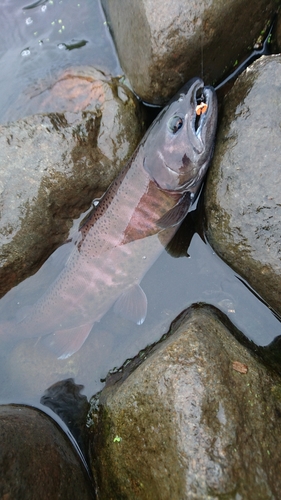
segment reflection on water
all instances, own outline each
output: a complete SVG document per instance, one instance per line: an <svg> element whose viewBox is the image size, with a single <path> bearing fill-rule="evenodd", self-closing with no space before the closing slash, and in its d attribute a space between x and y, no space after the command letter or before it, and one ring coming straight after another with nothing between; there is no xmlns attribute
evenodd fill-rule
<svg viewBox="0 0 281 500"><path fill-rule="evenodd" d="M45 79L50 82L55 77L58 70L80 65L92 65L101 70L114 76L121 74L121 69L109 33L99 1L85 0L52 0L37 2L28 2L28 0L12 0L8 2L0 0L1 27L0 38L0 122L4 123L10 120L19 118L15 109L10 114L9 109L17 99L22 92L32 95L32 88L34 84ZM41 112L37 108L34 112Z"/></svg>

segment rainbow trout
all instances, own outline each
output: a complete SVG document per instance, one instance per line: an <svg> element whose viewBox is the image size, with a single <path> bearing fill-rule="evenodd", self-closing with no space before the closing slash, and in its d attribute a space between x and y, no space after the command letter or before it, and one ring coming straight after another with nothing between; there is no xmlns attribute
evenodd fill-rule
<svg viewBox="0 0 281 500"><path fill-rule="evenodd" d="M99 204L79 231L79 237L63 269L46 291L22 318L1 324L1 332L8 335L14 334L23 337L43 337L43 341L53 350L58 358L65 359L77 352L87 338L95 322L99 321L113 305L116 313L139 324L143 324L147 311L147 298L140 285L141 280L176 232L198 192L212 156L217 120L217 102L214 88L206 87L201 79L195 78L184 85L153 122L127 165L106 191ZM197 112L203 106L205 110Z"/></svg>

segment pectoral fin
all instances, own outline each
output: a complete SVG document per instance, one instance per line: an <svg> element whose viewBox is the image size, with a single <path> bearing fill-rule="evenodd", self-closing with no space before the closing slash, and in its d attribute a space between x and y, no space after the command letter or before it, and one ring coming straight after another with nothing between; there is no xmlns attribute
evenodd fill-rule
<svg viewBox="0 0 281 500"><path fill-rule="evenodd" d="M134 322L139 325L143 323L146 317L147 311L147 298L145 294L140 285L136 284L129 287L119 298L115 303L114 308L114 312L121 316Z"/></svg>
<svg viewBox="0 0 281 500"><path fill-rule="evenodd" d="M192 201L191 194L188 192L184 194L176 205L162 216L157 222L157 224L160 228L165 229L176 225L183 221L183 220L187 214Z"/></svg>
<svg viewBox="0 0 281 500"><path fill-rule="evenodd" d="M66 359L72 355L79 350L87 338L93 326L92 323L68 329L59 330L47 336L43 337L42 341L48 348L54 352L58 359Z"/></svg>

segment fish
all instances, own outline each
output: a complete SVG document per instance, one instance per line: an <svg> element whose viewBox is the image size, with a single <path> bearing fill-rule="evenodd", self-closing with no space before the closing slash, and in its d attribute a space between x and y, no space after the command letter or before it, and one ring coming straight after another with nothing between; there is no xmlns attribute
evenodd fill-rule
<svg viewBox="0 0 281 500"><path fill-rule="evenodd" d="M186 83L162 110L147 131L130 160L105 193L97 206L81 226L75 239L72 250L60 273L38 300L27 309L23 308L16 317L0 324L0 334L17 335L21 338L39 337L45 345L54 352L58 359L67 359L79 350L95 325L112 306L115 313L140 325L144 322L147 314L147 298L140 284L144 276L171 240L187 214L200 189L213 154L218 114L216 92L211 86L204 86L203 80L196 77ZM198 114L198 103L205 103L204 110Z"/></svg>

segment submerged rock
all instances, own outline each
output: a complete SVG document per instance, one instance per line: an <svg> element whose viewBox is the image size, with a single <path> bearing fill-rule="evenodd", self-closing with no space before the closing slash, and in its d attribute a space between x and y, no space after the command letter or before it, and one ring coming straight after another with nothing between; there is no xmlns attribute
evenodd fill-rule
<svg viewBox="0 0 281 500"><path fill-rule="evenodd" d="M280 245L281 235L281 170L280 157L281 153L280 130L281 103L280 98L281 56L262 57L249 67L239 78L225 99L222 118L219 129L213 162L208 175L205 197L207 220L207 236L214 250L236 271L280 314L281 310L281 249Z"/></svg>
<svg viewBox="0 0 281 500"><path fill-rule="evenodd" d="M172 325L173 334L153 349L145 361L129 375L126 367L122 380L106 388L92 401L91 421L92 443L92 468L98 484L100 499L116 498L153 500L188 499L211 499L226 498L232 500L253 498L263 500L278 498L281 486L280 469L281 421L280 379L275 375L270 374L233 336L224 322L224 317L214 307L203 306L190 309Z"/></svg>
<svg viewBox="0 0 281 500"><path fill-rule="evenodd" d="M25 339L21 342L17 343L12 351L7 351L3 348L1 359L1 377L5 380L0 389L0 395L2 399L9 399L11 393L18 400L39 400L42 394L42 390L49 386L54 384L59 380L67 378L72 378L87 385L88 390L94 386L93 392L103 386L99 381L101 373L106 373L110 366L110 361L106 362L104 361L112 359L114 347L114 334L104 330L97 330L97 334L91 333L88 340L77 353L65 360L58 360L51 351L46 348L38 339Z"/></svg>
<svg viewBox="0 0 281 500"><path fill-rule="evenodd" d="M55 104L52 94L40 95L49 114L34 115L0 127L0 282L0 295L37 269L56 247L66 239L73 219L90 206L92 200L102 194L123 166L133 152L143 133L142 121L140 117L138 104L132 93L119 84L105 80L101 73L90 69L82 74L65 78L54 87L59 95L66 84L65 92L71 88L71 107L62 100ZM54 111L58 108L60 112L50 113L52 106ZM64 107L70 111L61 112Z"/></svg>
<svg viewBox="0 0 281 500"><path fill-rule="evenodd" d="M82 498L86 500L95 498L93 486L79 457L67 437L51 419L44 413L33 408L19 405L2 405L0 409L1 443L0 450L0 499L8 499L34 500L41 499L69 499Z"/></svg>
<svg viewBox="0 0 281 500"><path fill-rule="evenodd" d="M181 0L153 0L103 0L103 4L116 44L122 66L135 92L145 101L161 104L175 93L182 84L193 76L203 74L206 83L214 83L228 70L232 68L239 58L243 57L254 44L277 6L273 0L269 2L265 0L243 2L235 0L226 2L209 1L205 0L200 2Z"/></svg>
<svg viewBox="0 0 281 500"><path fill-rule="evenodd" d="M87 443L88 437L85 423L88 411L89 411L89 404L86 396L80 393L84 386L80 384L76 384L73 378L58 381L46 390L40 400L41 404L51 409L66 425L75 439L85 458L87 458L87 452L88 448Z"/></svg>
<svg viewBox="0 0 281 500"><path fill-rule="evenodd" d="M90 66L79 66L51 73L48 78L38 80L26 88L25 92L19 93L17 100L6 112L1 115L1 123L4 124L8 122L14 121L39 113L63 113L67 111L73 113L85 111L90 111L96 113L99 108L104 113L106 118L110 112L112 115L112 123L114 117L113 113L114 109L106 108L106 104L118 96L123 103L133 105L129 101L132 96L124 89L117 79L112 79L96 69Z"/></svg>

